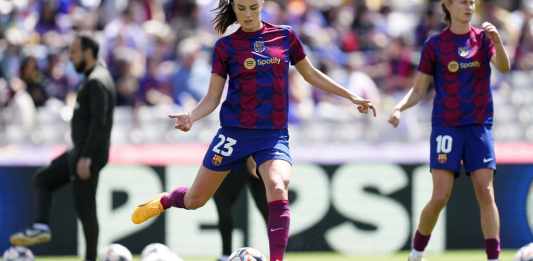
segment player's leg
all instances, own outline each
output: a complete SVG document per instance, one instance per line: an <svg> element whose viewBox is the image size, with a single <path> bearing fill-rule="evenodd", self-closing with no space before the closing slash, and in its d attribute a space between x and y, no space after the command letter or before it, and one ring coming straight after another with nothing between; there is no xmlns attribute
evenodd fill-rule
<svg viewBox="0 0 533 261"><path fill-rule="evenodd" d="M96 198L97 185L100 171L105 164L101 162L96 161L92 163L91 170L91 177L87 180L83 180L79 179L78 175L74 175L73 188L73 192L75 208L79 219L82 225L86 246L85 261L96 261L97 253L97 248L99 232L99 227L97 215Z"/></svg>
<svg viewBox="0 0 533 261"><path fill-rule="evenodd" d="M187 209L191 210L196 209L204 205L210 197L211 198L225 178L229 171L214 171L202 166L199 170L194 182L190 188L184 187L186 186L179 187L168 193L164 193L149 201L136 207L131 217L133 223L138 224L142 223L151 218L159 215L169 208L172 207Z"/></svg>
<svg viewBox="0 0 533 261"><path fill-rule="evenodd" d="M473 184L480 211L481 227L485 239L486 251L488 260L498 260L500 251L500 246L499 239L500 229L499 212L495 200L493 184L493 169L478 169L480 170L472 171L471 178Z"/></svg>
<svg viewBox="0 0 533 261"><path fill-rule="evenodd" d="M248 174L244 165L244 163L242 163L233 168L214 195L214 199L218 216L218 227L222 241L222 255L219 259L219 261L225 261L232 252L232 239L233 223L232 208L241 192Z"/></svg>
<svg viewBox="0 0 533 261"><path fill-rule="evenodd" d="M291 170L291 166L289 162L285 160L273 159L275 160L269 160L263 163L259 163L259 172L265 184L266 192L266 196L268 203L268 232L270 252L270 261L282 261L288 242L288 237L290 221L290 214L288 198L288 187Z"/></svg>
<svg viewBox="0 0 533 261"><path fill-rule="evenodd" d="M430 163L433 188L431 197L428 203L426 204L421 213L418 226L412 241L412 250L408 259L415 261L422 260L423 253L429 241L433 229L438 219L440 212L446 205L452 192L455 177L459 172L463 153L464 140L461 131L455 128L439 128L437 127L432 129L430 140Z"/></svg>
<svg viewBox="0 0 533 261"><path fill-rule="evenodd" d="M432 172L433 186L433 190L431 198L427 204L426 204L421 213L417 230L413 239L413 253L416 257L417 254L421 256L425 249L429 241L433 229L438 219L440 212L446 205L452 192L455 177L453 172L447 170L433 169Z"/></svg>
<svg viewBox="0 0 533 261"><path fill-rule="evenodd" d="M233 166L246 155L247 151L240 147L248 142L239 139L240 135L239 131L232 128L221 128L214 137L203 159L203 164L200 168L194 182L190 188L184 187L179 187L168 193L163 193L150 201L136 207L131 217L133 223L138 224L144 222L150 218L160 215L166 209L172 207L187 209L195 209L204 205L208 199L212 197L223 181Z"/></svg>
<svg viewBox="0 0 533 261"><path fill-rule="evenodd" d="M51 238L51 234L49 226L49 219L53 192L70 181L69 168L69 151L66 151L51 162L49 166L41 169L34 175L33 182L35 209L36 217L35 215L34 224L23 231L14 234L9 238L12 245L34 245L48 242Z"/></svg>
<svg viewBox="0 0 533 261"><path fill-rule="evenodd" d="M495 200L493 184L494 171L496 167L492 133L490 128L483 126L473 126L468 129L469 136L467 140L465 163L465 168L467 172L471 174L471 178L474 188L476 198L479 206L480 212L481 226L485 241L486 251L488 260L498 260L500 251L500 243L499 239L500 227L498 209Z"/></svg>

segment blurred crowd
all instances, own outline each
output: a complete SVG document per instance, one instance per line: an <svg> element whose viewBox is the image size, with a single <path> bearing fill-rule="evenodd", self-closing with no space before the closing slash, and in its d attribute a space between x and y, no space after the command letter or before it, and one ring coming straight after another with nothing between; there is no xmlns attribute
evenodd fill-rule
<svg viewBox="0 0 533 261"><path fill-rule="evenodd" d="M108 66L116 83L118 112L131 130L142 128L144 116L165 118L168 112L191 109L207 91L213 43L219 36L214 31L210 22L219 0L0 0L0 136L28 141L25 135L42 126L41 123L56 119L67 123L71 113L75 94L80 78L68 61L68 45L76 32L89 32L101 42L100 57ZM383 119L392 105L409 89L418 63L420 48L428 36L444 28L440 1L421 0L266 0L262 17L273 24L290 24L300 37L313 64L349 89L375 102ZM533 0L480 0L474 24L489 21L498 27L512 59L513 71L518 72L533 70ZM292 126L304 126L317 117L334 122L367 121L358 115L351 104L310 87L295 71L290 71L291 93L290 121ZM405 131L407 139L417 139L425 134L418 132L418 122L429 121L431 92L426 102L417 109L423 113L414 113L406 120L410 128ZM496 73L493 80L495 92L509 97L512 104L513 92L508 90L510 78ZM529 137L526 129L517 139L533 138L533 120L524 123L531 128ZM373 128L381 128L378 122Z"/></svg>

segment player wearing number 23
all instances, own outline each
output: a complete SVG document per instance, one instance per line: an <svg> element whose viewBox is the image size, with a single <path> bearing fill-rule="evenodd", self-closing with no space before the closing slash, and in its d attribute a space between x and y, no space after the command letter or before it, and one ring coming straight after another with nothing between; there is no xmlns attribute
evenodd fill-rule
<svg viewBox="0 0 533 261"><path fill-rule="evenodd" d="M271 261L282 261L287 246L290 218L288 195L288 187L292 161L289 151L289 136L287 127L289 100L289 66L294 65L296 69L310 85L345 98L353 103L361 113L375 112L372 103L352 93L315 68L306 56L302 44L290 26L274 25L262 20L261 13L264 4L264 0L220 0L214 21L215 29L221 33L225 32L229 25L236 22L241 26L237 31L219 39L214 46L212 72L208 93L191 112L172 115L177 129L188 131L194 123L209 114L218 106L227 78L229 78L226 98L222 105L220 112L221 125L206 153L201 167L191 187L179 187L137 207L132 216L133 223L141 223L150 218L158 215L171 206L186 209L195 209L204 205L208 199L212 197L232 167L249 156L255 160L258 172L265 184L268 207L268 233Z"/></svg>

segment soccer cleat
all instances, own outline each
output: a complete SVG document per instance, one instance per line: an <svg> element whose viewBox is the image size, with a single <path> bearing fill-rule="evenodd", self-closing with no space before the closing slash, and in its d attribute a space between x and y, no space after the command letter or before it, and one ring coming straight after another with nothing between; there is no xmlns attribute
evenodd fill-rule
<svg viewBox="0 0 533 261"><path fill-rule="evenodd" d="M165 211L164 207L163 206L160 201L161 197L165 194L162 194L157 197L143 204L139 205L135 208L133 213L131 217L132 222L135 224L140 224L151 218L159 215Z"/></svg>
<svg viewBox="0 0 533 261"><path fill-rule="evenodd" d="M21 232L16 233L10 236L10 240L11 244L15 246L29 246L46 243L51 240L51 236L50 229L46 227L41 227L33 225L33 226Z"/></svg>

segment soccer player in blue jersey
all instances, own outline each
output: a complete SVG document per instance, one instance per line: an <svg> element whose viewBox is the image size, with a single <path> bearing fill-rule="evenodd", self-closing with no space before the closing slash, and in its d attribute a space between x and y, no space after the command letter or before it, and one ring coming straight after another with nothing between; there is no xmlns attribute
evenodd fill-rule
<svg viewBox="0 0 533 261"><path fill-rule="evenodd" d="M288 187L292 161L289 151L289 136L287 128L288 94L288 74L289 64L295 65L297 70L310 84L323 90L345 98L355 104L360 112L365 113L371 110L375 113L372 103L352 93L315 68L305 55L301 42L290 27L270 24L262 20L261 15L264 0L221 0L214 21L215 29L222 34L232 24L236 22L240 23L240 29L233 33L218 40L214 48L211 80L208 93L190 113L171 115L175 122L175 128L185 131L190 130L193 123L208 115L218 106L227 76L229 80L227 95L220 112L221 127L215 136L204 158L203 163L191 188L180 187L137 207L132 215L132 222L140 223L160 214L169 207L195 209L203 206L215 192L235 163L249 156L254 158L265 185L268 204L268 232L271 261L282 261L287 244L288 238L290 215L288 197Z"/></svg>
<svg viewBox="0 0 533 261"><path fill-rule="evenodd" d="M395 128L399 123L401 112L417 104L425 94L431 82L435 85L436 94L434 99L432 117L432 131L430 139L430 165L433 181L433 192L430 200L422 211L418 228L413 239L413 248L409 257L410 261L422 261L422 256L440 212L447 203L453 188L454 178L458 176L462 165L472 181L480 210L482 232L485 239L487 258L491 261L498 260L500 251L498 210L495 202L493 188L493 177L496 166L492 133L493 113L493 103L490 85L491 63L501 72L509 72L510 62L497 29L488 22L483 23L481 29L471 25L471 20L476 4L476 0L443 0L442 5L449 26L442 32L429 38L424 45L414 86L392 111L389 121Z"/></svg>

